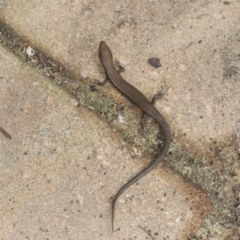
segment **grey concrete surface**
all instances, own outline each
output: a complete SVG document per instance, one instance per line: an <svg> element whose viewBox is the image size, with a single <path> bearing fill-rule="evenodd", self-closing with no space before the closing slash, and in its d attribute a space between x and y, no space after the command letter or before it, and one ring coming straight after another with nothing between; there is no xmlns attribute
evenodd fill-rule
<svg viewBox="0 0 240 240"><path fill-rule="evenodd" d="M114 58L118 58L127 70L124 77L141 90L150 98L163 85L167 85L170 89L167 102L162 107L173 127L187 138L197 143L196 145L208 143L211 138L216 138L227 135L232 131L236 131L236 123L239 118L234 112L239 112L239 104L238 100L239 92L238 70L239 6L239 1L234 1L227 3L215 1L197 1L193 3L180 1L175 3L167 1L134 2L126 1L101 1L91 2L65 1L50 3L44 0L38 4L34 1L29 1L22 4L22 1L7 2L1 11L5 21L19 30L25 37L73 71L93 79L99 79L103 78L101 66L98 59L97 51L100 40L106 40L114 51ZM149 57L160 57L163 67L159 69L154 69L146 63Z"/></svg>
<svg viewBox="0 0 240 240"><path fill-rule="evenodd" d="M1 106L0 111L2 127L7 130L12 137L11 141L0 135L1 168L0 235L1 239L117 239L130 238L134 236L140 239L149 239L149 234L156 235L155 239L167 238L172 239L181 239L193 231L193 222L198 226L200 217L205 211L204 207L208 206L208 200L196 189L171 171L163 168L153 172L135 186L121 198L117 207L116 218L116 227L123 230L112 234L110 229L111 203L111 198L120 186L147 164L147 159L136 158L132 161L131 149L117 132L113 133L111 128L104 122L88 110L77 106L76 100L29 66L23 63L8 51L0 46L0 73L1 85L0 96ZM148 228L153 232L148 234Z"/></svg>
<svg viewBox="0 0 240 240"><path fill-rule="evenodd" d="M133 175L145 166L151 156L147 155L143 160L131 157L131 153L135 147L127 147L131 142L124 142L121 135L109 128L102 120L82 108L77 109L70 104L81 105L83 93L77 92L75 100L72 95L67 95L55 85L48 83L33 70L26 70L25 64L21 64L2 49L1 70L5 72L1 85L1 125L18 138L21 131L29 125L29 120L33 119L32 134L23 133L26 148L37 152L45 146L45 161L50 152L54 157L58 144L64 146L58 154L65 160L66 174L67 183L61 183L72 186L75 197L79 187L91 200L85 200L88 204L80 206L86 212L70 218L62 203L82 202L76 197L71 200L64 196L61 202L59 197L52 196L51 208L63 210L60 220L49 209L37 208L36 212L46 219L42 227L36 219L34 227L39 229L35 236L28 225L35 222L29 218L29 224L25 220L28 239L47 237L58 239L56 224L46 231L44 224L54 219L67 223L67 227L62 225L60 239L186 239L190 234L192 239L238 239L240 232L239 192L240 118L239 96L240 92L239 30L240 10L240 1L196 1L192 2L178 1L97 1L93 2L79 1L60 1L51 3L44 1L0 1L0 19L10 26L27 42L35 49L40 49L74 75L76 85L88 78L90 83L104 78L104 73L98 58L98 45L100 40L105 40L110 46L114 55L127 70L123 75L126 79L150 98L163 86L169 87L167 100L157 104L157 108L163 113L170 125L174 142L170 150L173 159L168 158L169 163L183 175L199 185L208 195L213 205L212 213L205 217L210 208L209 202L204 194L191 184L184 181L167 168L158 168L141 182L126 193L123 208L120 201L116 220L120 230L113 234L109 231L110 209L110 196L114 195L117 189ZM68 163L66 159L75 159L78 154L88 150L87 156L97 152L102 148L103 163L98 166L100 174L99 179L93 178L95 165L87 161L90 172L85 169L83 164L80 172L72 160ZM25 83L17 80L21 68L26 71L33 71L32 75L42 92L33 95L31 101L36 103L28 106L24 102L30 95L27 90L31 85L32 81ZM165 217L160 214L155 199L163 199L170 194L164 187L164 183L173 184L169 189L182 189L176 192L182 196L171 197L166 202L171 205ZM128 108L139 117L131 103L114 90L111 85L98 90L113 99L119 104ZM116 123L134 143L145 142L144 137L139 141L138 126L132 128L120 123ZM43 126L37 121L43 117L48 106L48 93L56 103ZM93 145L89 144L89 148L79 149L82 144L73 143L88 129L86 136ZM13 235L9 235L15 223L6 221L5 234L3 238L19 236L19 227ZM25 113L18 114L13 112L15 103L19 98L22 111L28 109L29 117L21 120L20 115L26 117ZM52 168L45 163L51 177L55 172L56 183L64 178L53 163ZM162 68L155 69L146 63L150 57L160 57ZM4 159L9 159L9 150L5 150L14 142L14 136L12 142L8 143L7 139L1 138ZM37 96L46 94L41 113L36 112ZM40 139L38 144L32 146L33 140L28 137L39 136L34 131L44 135L45 141ZM62 137L62 143L56 135L72 128L69 138ZM11 101L6 95L8 87L12 92L19 91ZM17 81L12 86L6 79L12 70L15 75L10 79ZM77 129L84 114L86 124L79 133ZM105 189L102 198L97 199L97 189ZM185 215L183 222L178 220L190 209L197 212ZM23 199L21 203L23 213L29 203ZM82 181L75 179L82 170L85 174ZM25 150L24 160L35 159ZM102 204L98 213L94 213L97 201ZM97 131L104 127L103 133L95 133L99 138L93 136L91 131ZM8 59L19 66L9 69ZM41 196L48 193L45 188L36 192ZM27 45L18 47L24 56ZM95 189L91 194L80 186ZM103 169L108 166L109 177L105 176ZM178 199L188 199L187 205L179 206L183 201ZM15 124L12 117L6 116L6 112L15 116ZM132 195L136 202L129 206L125 203L132 202ZM112 185L112 179L116 179L117 187ZM24 214L16 212L16 219ZM96 104L87 107L96 110ZM117 154L116 148L120 153L112 159L113 153ZM49 211L53 214L43 214L44 210ZM15 40L11 40L13 50L15 45ZM66 119L60 126L59 119ZM47 135L55 128L55 134ZM186 195L191 195L194 201L189 199ZM28 65L34 65L34 58ZM96 181L96 186L92 186L92 181ZM16 192L15 188L6 192ZM143 192L141 200L137 196ZM56 193L62 197L62 191ZM52 158L57 162L59 157ZM105 126L100 128L99 122ZM47 83L50 87L43 88ZM49 88L55 93L50 94ZM22 149L21 145L14 147ZM83 115L77 111L84 111ZM165 207L159 209L167 211ZM83 230L79 233L79 226ZM54 145L49 147L49 142ZM73 173L76 177L69 176Z"/></svg>

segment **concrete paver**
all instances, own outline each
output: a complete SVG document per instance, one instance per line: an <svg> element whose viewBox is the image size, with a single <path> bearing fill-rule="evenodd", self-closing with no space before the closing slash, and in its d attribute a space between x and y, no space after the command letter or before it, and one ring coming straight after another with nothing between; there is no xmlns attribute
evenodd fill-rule
<svg viewBox="0 0 240 240"><path fill-rule="evenodd" d="M146 160L137 158L133 161L126 143L118 133L114 133L104 122L87 109L76 107L74 99L29 66L24 64L7 50L0 46L1 98L1 124L8 130L12 137L11 141L0 135L1 167L1 208L0 233L2 239L121 239L125 237L137 236L141 238L149 237L149 231L158 238L180 239L193 231L192 223L198 226L200 215L205 213L209 201L199 191L171 171L163 168L155 171L124 194L117 207L116 218L116 228L122 229L113 235L110 230L110 197L114 195L119 187L144 166Z"/></svg>
<svg viewBox="0 0 240 240"><path fill-rule="evenodd" d="M86 95L78 89L78 83L85 81L87 76L92 83L96 79L103 79L103 70L98 58L97 49L100 40L106 40L113 50L114 55L126 68L125 78L150 98L163 85L169 87L167 100L156 105L163 113L170 125L174 142L170 150L171 155L167 160L176 169L205 190L213 204L213 212L204 218L210 207L205 195L190 184L186 183L171 171L160 167L131 189L119 202L116 220L121 228L119 232L106 236L100 234L109 232L109 216L102 213L98 214L103 222L100 232L97 224L79 225L85 234L81 235L75 230L69 233L71 226L78 225L78 220L69 223L68 233L61 233L59 237L96 238L117 239L139 238L160 239L183 239L194 230L198 229L194 238L205 239L236 239L239 234L239 177L239 151L240 147L239 106L240 83L239 78L239 1L223 2L210 1L178 2L161 1L135 2L125 0L108 2L65 1L49 3L45 1L24 1L0 1L0 19L8 24L36 49L37 47L64 67L75 76L74 83L77 90L72 91L80 103ZM19 78L21 69L26 70L24 64L17 65L17 61L2 49L1 67L5 72L1 82L1 116L2 126L16 138L27 125L30 129L23 132L24 146L16 146L17 149L32 149L33 155L24 150L25 162L43 155L49 159L49 152L57 162L56 152L62 150L61 155L67 169L65 175L70 186L76 185L71 177L73 162L66 164L67 159L73 159L87 149L79 149L83 144L76 144L74 139L81 139L81 135L76 128L81 123L78 110L85 111L81 116L86 115L87 125L82 125L82 130L91 129L90 133L86 133L88 139L93 136L91 131L98 131L100 121L106 133L96 133L96 143L87 153L103 151L103 170L106 164L112 167L106 172L113 175L108 178L99 170L101 176L97 183L102 183L104 188L110 190L100 202L110 204L109 196L113 196L118 188L145 165L150 157L132 159L133 146L128 148L129 142L124 142L118 134L109 129L96 115L92 125L89 119L94 119L93 114L81 108L77 110L73 105L80 104L72 97L66 94L55 85L46 86L45 80L40 81L33 70L28 69L32 74L36 86L29 92L30 81L25 84L13 81ZM142 146L145 139L138 136L137 127L132 128L125 114L125 124L116 121L116 129L119 129L134 142ZM114 90L111 85L98 91L105 93L126 108L136 112L131 103ZM172 196L165 202L170 204L164 220L162 215L157 213L156 199L162 204L166 196ZM162 68L155 69L148 65L147 60L151 57L160 57ZM3 137L1 141L4 153L9 153L8 147L14 144L14 139L10 143ZM41 125L39 121L45 112L44 108L49 108L52 115ZM70 135L64 135L61 144L56 136L64 131ZM140 222L149 213L152 213L144 227ZM84 223L92 223L92 216L83 218ZM88 200L89 215L95 203ZM30 105L31 91L41 88L41 95L38 91L32 96ZM54 202L52 195L52 206L60 208L61 203ZM92 177L93 163L87 162L91 170L88 175ZM37 144L33 145L39 134L44 134ZM53 162L49 175L57 171ZM124 176L122 173L116 178L116 172L124 168ZM164 183L170 184L173 191L164 188ZM12 81L5 81L12 71L15 75L11 77ZM179 202L183 203L182 199L188 200L187 205L179 206ZM188 227L188 216L194 217L190 221L193 227ZM140 192L144 192L144 198L136 199ZM108 204L102 212L110 214ZM183 216L185 212L184 223L179 221L179 216ZM51 233L56 237L56 229L52 226ZM111 179L116 179L117 186L112 186ZM87 107L97 110L96 103ZM11 89L10 99L5 89ZM154 148L149 143L143 149ZM41 226L40 230L47 236L47 232ZM96 199L94 190L89 196ZM110 135L110 141L101 146ZM126 210L128 201L133 204ZM61 126L55 121L63 120ZM132 211L136 207L137 211L136 216ZM119 155L112 157L118 149ZM12 47L17 44L13 38ZM23 56L26 48L21 48ZM87 180L83 176L82 185ZM175 202L174 197L178 193L176 199L181 200ZM36 212L44 212L40 207ZM94 187L90 184L95 189L101 189L101 186ZM126 201L121 208L122 199ZM54 177L59 179L59 172ZM49 89L56 92L50 94ZM46 148L45 154L41 146ZM154 191L160 195L152 195ZM166 212L167 205L162 208ZM204 220L202 227L198 225ZM14 112L18 106L19 112ZM44 94L45 99L39 97ZM15 192L14 188L8 192ZM191 207L190 202L196 207ZM15 165L17 170L20 166ZM89 229L93 231L92 236Z"/></svg>
<svg viewBox="0 0 240 240"><path fill-rule="evenodd" d="M172 128L176 126L176 131L192 142L196 142L196 148L200 145L204 145L212 139L227 135L231 131L236 131L236 122L239 117L230 113L239 111L238 97L239 91L238 81L233 82L238 76L238 45L239 29L237 28L239 20L239 1L228 3L212 1L197 1L193 4L180 2L173 4L168 1L161 2L157 1L135 3L130 1L110 2L106 1L86 2L69 1L55 2L51 4L43 1L38 4L34 1L29 1L22 5L22 1L16 0L13 4L9 3L1 9L5 21L20 32L35 45L53 57L75 73L94 79L102 79L102 68L98 58L97 50L100 40L106 40L114 51L114 58L118 58L127 69L124 75L131 83L145 93L149 98L165 84L169 87L168 101L163 104L158 104L166 114ZM160 57L163 66L159 69L152 68L145 62L154 55ZM225 118L221 117L224 112Z"/></svg>

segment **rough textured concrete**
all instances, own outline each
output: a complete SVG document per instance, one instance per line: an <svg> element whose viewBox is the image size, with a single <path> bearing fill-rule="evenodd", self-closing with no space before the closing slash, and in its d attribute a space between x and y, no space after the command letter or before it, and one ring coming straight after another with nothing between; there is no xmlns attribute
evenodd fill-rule
<svg viewBox="0 0 240 240"><path fill-rule="evenodd" d="M116 214L116 227L123 230L112 235L110 228L110 198L127 179L142 168L147 160L139 158L132 160L130 149L120 135L114 132L101 120L88 110L76 107L76 101L43 76L24 64L8 51L0 47L1 90L0 94L1 106L0 110L2 126L11 134L12 138L10 142L4 136L0 135L1 167L1 205L0 235L2 239L116 239L129 238L136 236L141 239L151 234L157 238L181 239L190 233L196 228L191 224L198 225L200 221L200 216L205 213L208 202L203 194L171 171L163 168L155 171L124 194L119 203Z"/></svg>
<svg viewBox="0 0 240 240"><path fill-rule="evenodd" d="M9 25L36 49L41 49L46 55L51 57L76 77L65 84L54 75L55 80L63 85L72 84L76 90L67 87L81 104L86 100L86 92L80 91L79 83L88 77L91 84L97 79L103 79L103 71L97 55L99 40L106 40L112 48L114 55L128 71L123 76L150 98L163 85L169 87L167 100L157 105L170 124L174 142L170 151L172 155L168 159L169 164L205 190L213 204L213 212L204 219L209 207L206 198L192 186L190 192L195 191L195 198L205 200L198 213L194 215L194 220L190 220L194 228L190 228L186 222L179 224L180 230L157 214L158 219L150 217L158 226L171 224L170 229L164 226L165 232L156 229L153 223L146 223L146 206L137 203L127 209L125 203L122 211L129 213L118 222L122 230L110 236L106 239L127 239L136 236L141 240L145 234L151 239L183 239L197 229L194 239L238 239L240 230L239 192L240 188L239 169L240 138L239 123L240 116L239 101L240 88L239 73L240 66L239 59L239 1L215 1L173 2L165 1L134 2L130 1L94 2L63 1L54 3L30 1L0 1L0 18ZM122 139L114 145L110 140L103 149L112 144L111 148L105 152L114 152L119 148L121 161L117 161L118 157L109 160L104 156L104 162L115 161L111 166L112 179L116 178L116 171L124 168L117 164L123 161L128 161L123 175L117 177L118 188L132 175L127 169L135 169L134 173L146 165L146 161L132 158L127 154L121 154ZM147 176L141 183L146 184L142 201L147 201L154 212L157 208L154 201L163 197L151 194L159 191L152 183L161 184L165 182L161 176L155 181ZM135 143L142 146L144 139L138 136L138 125L133 121L135 127L117 121L113 124ZM161 173L178 189L182 189L180 194L188 194L189 185L167 170L158 169L151 174ZM100 91L115 99L122 106L132 109L132 104L109 86ZM17 124L10 123L5 113L12 109L9 103L5 108L0 105L4 115L2 127L19 132ZM7 46L24 56L27 45L22 44L16 49L18 39L12 38ZM93 227L94 234L89 239L93 238L107 232L109 217L103 214L104 223L102 233L98 232L98 227ZM112 189L101 202L106 204L108 197L117 193L115 188L105 180L98 180L108 189ZM147 60L152 57L159 57L163 67L156 69L147 64ZM184 207L179 207L171 198L171 213L179 217ZM132 196L138 196L141 191L134 186L131 190ZM134 216L131 211L141 205L142 216L139 212ZM94 110L98 109L96 102L92 104L83 104ZM146 144L143 150L150 148L152 153L157 150L150 144ZM40 141L39 146L29 147L35 150L42 147L44 141ZM37 65L35 58L28 59L32 66ZM29 119L33 118L36 113L33 106ZM128 116L123 113L124 121L129 123ZM136 219L144 219L145 227ZM69 145L78 137L73 136L71 141L67 141ZM152 200L147 200L147 193L152 195ZM109 103L103 106L107 109L113 104ZM59 115L50 119L63 119ZM57 92L55 101L61 99ZM58 144L55 136L51 141ZM14 85L17 90L22 88L19 85ZM0 100L7 103L6 96ZM2 139L3 144L7 144L7 139ZM89 129L96 128L96 122ZM45 61L45 71L49 62ZM89 210L94 211L92 203ZM204 212L202 218L197 214ZM199 228L199 222L205 221ZM46 71L51 78L53 74ZM96 146L98 152L101 145ZM108 208L102 211L106 214ZM48 148L46 155L51 152ZM90 96L97 97L97 93ZM79 104L72 99L72 103ZM95 142L102 142L102 138ZM123 230L129 228L129 232ZM68 236L73 237L71 232ZM155 129L153 135L157 134Z"/></svg>
<svg viewBox="0 0 240 240"><path fill-rule="evenodd" d="M236 123L239 116L230 113L239 111L239 81L237 81L239 64L238 58L239 20L239 1L227 4L223 2L196 1L192 3L184 2L173 3L168 1L135 2L129 1L93 2L63 1L50 4L46 1L38 3L29 0L22 5L22 1L16 1L12 4L6 0L5 6L1 10L5 21L19 30L25 37L73 71L93 79L102 79L102 69L98 59L97 49L100 40L106 40L114 51L114 57L118 58L127 69L125 76L129 81L145 93L149 98L164 84L171 88L168 95L168 101L164 104L163 109L167 114L172 127L178 126L174 130L185 134L185 138L195 142L198 147L200 143L204 145L213 139L226 135L230 132L236 130ZM146 63L149 57L160 57L163 67L159 69L154 69Z"/></svg>

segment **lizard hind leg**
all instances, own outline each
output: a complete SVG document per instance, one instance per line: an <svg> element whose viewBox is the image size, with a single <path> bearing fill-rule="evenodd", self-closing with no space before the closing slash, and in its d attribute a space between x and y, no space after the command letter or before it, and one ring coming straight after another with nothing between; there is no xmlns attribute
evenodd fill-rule
<svg viewBox="0 0 240 240"><path fill-rule="evenodd" d="M163 97L168 94L167 93L169 88L165 88L161 87L161 90L157 92L158 93L154 95L151 102L151 103L154 107L155 105L158 100L162 100L163 99L167 101L167 99ZM148 114L146 113L144 113L144 115L141 121L141 131L142 133L146 132L147 127L146 126L146 121ZM159 132L157 136L159 139Z"/></svg>

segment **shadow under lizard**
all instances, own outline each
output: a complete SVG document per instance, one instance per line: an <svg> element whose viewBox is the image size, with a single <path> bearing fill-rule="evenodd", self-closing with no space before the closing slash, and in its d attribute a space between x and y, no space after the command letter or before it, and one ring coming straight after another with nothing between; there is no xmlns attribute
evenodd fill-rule
<svg viewBox="0 0 240 240"><path fill-rule="evenodd" d="M123 192L133 184L157 166L159 162L163 159L168 151L171 140L171 135L169 127L166 121L156 108L154 106L155 99L152 103L137 89L126 81L121 76L116 70L113 64L112 54L109 48L105 42L101 40L99 47L99 56L108 78L116 88L130 99L136 104L143 110L145 114L143 118L142 124L144 125L144 121L147 114L157 121L161 128L164 136L164 142L163 146L160 151L149 166L144 169L124 185L117 193L114 198L112 202L112 232L114 229L114 220L115 206L118 199ZM160 93L155 97L161 98L162 94Z"/></svg>

